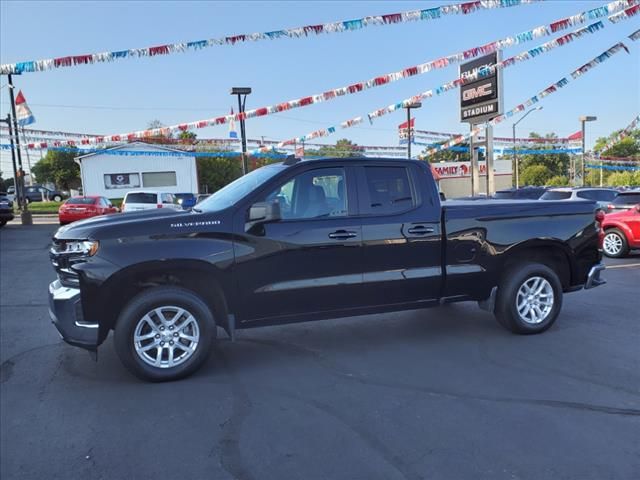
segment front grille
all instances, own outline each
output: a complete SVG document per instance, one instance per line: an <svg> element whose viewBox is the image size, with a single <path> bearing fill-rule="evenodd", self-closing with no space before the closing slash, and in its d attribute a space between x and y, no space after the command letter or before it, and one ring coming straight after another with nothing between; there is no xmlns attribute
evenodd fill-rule
<svg viewBox="0 0 640 480"><path fill-rule="evenodd" d="M74 265L86 261L85 257L81 254L75 253L74 254L62 253L66 247L66 242L63 240L54 239L50 251L50 259L54 269L56 272L60 281L64 286L71 287L77 287L79 284L79 275L73 268Z"/></svg>

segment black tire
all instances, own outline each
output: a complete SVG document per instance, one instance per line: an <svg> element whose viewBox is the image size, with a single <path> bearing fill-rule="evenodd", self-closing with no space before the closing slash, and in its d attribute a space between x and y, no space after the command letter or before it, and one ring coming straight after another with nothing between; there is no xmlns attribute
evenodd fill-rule
<svg viewBox="0 0 640 480"><path fill-rule="evenodd" d="M625 257L629 252L629 245L623 232L616 228L606 229L603 244L603 252L607 257L614 258L618 258Z"/></svg>
<svg viewBox="0 0 640 480"><path fill-rule="evenodd" d="M6 220L0 220L0 228L5 226L7 222Z"/></svg>
<svg viewBox="0 0 640 480"><path fill-rule="evenodd" d="M498 322L513 333L522 334L535 334L544 332L554 323L561 309L563 290L559 277L552 269L545 265L536 263L522 263L508 269L498 287L495 311L495 315ZM518 303L519 298L519 292L527 282L535 284L535 278L543 278L552 289L553 297L547 295L543 298L538 297L538 301L552 302L546 316L540 315L541 319L537 324L530 317L524 318L518 310ZM531 314L535 316L534 309L530 309ZM534 294L532 302L536 303L536 299ZM533 307L539 310L539 305ZM543 312L546 307L542 306ZM524 302L526 306L529 302Z"/></svg>
<svg viewBox="0 0 640 480"><path fill-rule="evenodd" d="M62 197L60 195L56 195L53 197L53 201L57 202L61 202L62 201Z"/></svg>
<svg viewBox="0 0 640 480"><path fill-rule="evenodd" d="M206 360L211 352L217 333L216 325L213 314L205 302L192 291L178 287L154 287L140 293L129 302L119 315L115 329L114 341L116 351L123 365L132 373L141 379L155 382L170 381L183 378L195 372ZM197 325L199 332L199 339L193 353L185 360L177 366L162 368L147 364L136 350L136 343L134 339L134 334L139 323L145 315L153 309L168 306L179 307L191 313ZM150 342L156 342L154 337ZM165 354L161 353L160 358Z"/></svg>

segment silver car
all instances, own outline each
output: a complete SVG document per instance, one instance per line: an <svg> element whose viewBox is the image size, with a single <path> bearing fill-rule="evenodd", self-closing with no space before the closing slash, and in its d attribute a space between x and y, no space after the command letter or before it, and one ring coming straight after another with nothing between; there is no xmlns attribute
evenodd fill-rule
<svg viewBox="0 0 640 480"><path fill-rule="evenodd" d="M540 197L540 200L565 200L569 201L586 200L595 201L598 209L606 210L607 206L617 197L618 193L616 190L607 188L585 187L578 188L564 187L559 188L554 188L547 191Z"/></svg>

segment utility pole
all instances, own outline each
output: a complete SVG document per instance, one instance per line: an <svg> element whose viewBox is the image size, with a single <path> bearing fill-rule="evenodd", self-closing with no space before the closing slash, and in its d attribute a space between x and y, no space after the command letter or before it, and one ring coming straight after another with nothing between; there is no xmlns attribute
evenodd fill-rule
<svg viewBox="0 0 640 480"><path fill-rule="evenodd" d="M415 103L409 104L404 107L407 111L407 158L411 160L411 144L412 140L411 127L411 109L416 109L421 108L422 105L420 101Z"/></svg>
<svg viewBox="0 0 640 480"><path fill-rule="evenodd" d="M581 169L581 186L584 186L585 182L585 150L586 146L585 137L585 133L586 127L585 129L586 122L596 121L598 117L594 116L580 116L579 119L581 123L582 150L581 158L582 162Z"/></svg>
<svg viewBox="0 0 640 480"><path fill-rule="evenodd" d="M24 172L22 164L20 145L19 133L16 112L14 89L12 78L12 74L8 74L8 85L13 121L13 130L15 134L15 145L18 163L18 183L16 186L16 192L19 192L22 225L32 225L32 218L27 206L24 193Z"/></svg>
<svg viewBox="0 0 640 480"><path fill-rule="evenodd" d="M0 119L0 122L6 123L8 127L9 131L10 142L11 152L13 171L14 184L15 198L17 204L20 205L20 199L18 185L18 175L16 161L16 156L14 144L13 131L11 117L8 113L6 119Z"/></svg>
<svg viewBox="0 0 640 480"><path fill-rule="evenodd" d="M248 87L233 87L230 93L233 95L237 95L238 101L238 106L240 118L241 139L242 151L242 161L243 175L248 174L248 161L246 153L246 144L245 121L244 115L246 98L253 91Z"/></svg>

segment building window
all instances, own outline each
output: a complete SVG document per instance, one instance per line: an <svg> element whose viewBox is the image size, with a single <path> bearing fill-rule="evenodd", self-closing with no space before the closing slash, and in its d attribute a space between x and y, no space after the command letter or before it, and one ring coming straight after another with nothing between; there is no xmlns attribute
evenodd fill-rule
<svg viewBox="0 0 640 480"><path fill-rule="evenodd" d="M167 172L142 172L143 186L146 187L164 187L177 186L177 179L175 171L171 171Z"/></svg>
<svg viewBox="0 0 640 480"><path fill-rule="evenodd" d="M133 188L140 187L140 181L138 173L115 173L113 174L104 174L104 180L105 188L110 189Z"/></svg>

